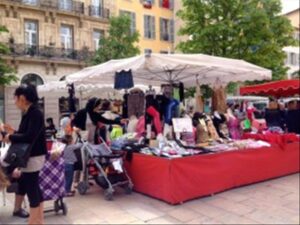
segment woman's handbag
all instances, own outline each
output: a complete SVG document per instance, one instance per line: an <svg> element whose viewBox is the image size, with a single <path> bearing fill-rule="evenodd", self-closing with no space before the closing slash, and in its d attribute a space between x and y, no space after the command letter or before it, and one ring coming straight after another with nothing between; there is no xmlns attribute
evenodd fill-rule
<svg viewBox="0 0 300 225"><path fill-rule="evenodd" d="M10 146L4 159L4 162L15 168L19 168L18 167L22 168L26 168L30 155L32 146L36 141L40 134L43 129L41 129L37 136L36 136L34 140L31 144L29 143L12 143Z"/></svg>

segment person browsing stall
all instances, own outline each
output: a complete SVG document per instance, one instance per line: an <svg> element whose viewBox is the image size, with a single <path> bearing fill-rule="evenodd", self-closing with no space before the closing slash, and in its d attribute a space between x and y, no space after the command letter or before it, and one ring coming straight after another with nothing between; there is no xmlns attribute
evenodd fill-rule
<svg viewBox="0 0 300 225"><path fill-rule="evenodd" d="M4 139L5 142L18 143L27 143L31 144L30 151L30 156L26 168L19 169L19 168L14 169L12 175L14 178L18 178L18 190L16 195L15 204L14 215L27 217L21 209L21 205L25 195L27 195L30 206L30 212L28 224L44 224L43 211L43 197L39 185L39 173L43 166L45 161L45 156L47 152L45 134L44 117L42 112L38 108L37 104L39 98L35 87L30 85L21 85L15 90L14 97L15 104L22 113L21 122L17 131L16 131L9 125L3 125L7 134Z"/></svg>

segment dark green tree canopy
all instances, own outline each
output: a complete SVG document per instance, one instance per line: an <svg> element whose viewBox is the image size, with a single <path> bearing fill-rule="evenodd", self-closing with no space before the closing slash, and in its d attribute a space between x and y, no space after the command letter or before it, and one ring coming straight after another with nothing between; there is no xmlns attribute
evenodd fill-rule
<svg viewBox="0 0 300 225"><path fill-rule="evenodd" d="M13 69L6 64L5 60L4 60L0 57L0 85L5 85L9 84L13 81L17 81L17 77L13 74ZM0 56L2 55L8 54L10 52L8 47L3 43L0 43ZM0 26L0 34L6 32L4 33L8 32L7 28L3 26Z"/></svg>
<svg viewBox="0 0 300 225"><path fill-rule="evenodd" d="M136 45L139 39L139 32L131 32L130 27L131 21L129 16L125 15L122 15L118 17L114 17L110 18L110 26L108 31L109 35L106 37L100 39L99 46L100 46L96 53L95 58L94 56L93 64L99 64L107 61L113 59L120 59L134 56L140 53L139 49Z"/></svg>
<svg viewBox="0 0 300 225"><path fill-rule="evenodd" d="M189 40L181 43L176 47L185 53L201 53L230 58L243 59L249 62L272 70L274 80L281 79L286 75L287 68L284 66L285 54L282 49L283 47L297 44L293 37L293 27L288 19L280 15L281 11L281 4L280 0L183 0L183 9L176 13L185 22L185 26L180 29L179 34L191 36Z"/></svg>

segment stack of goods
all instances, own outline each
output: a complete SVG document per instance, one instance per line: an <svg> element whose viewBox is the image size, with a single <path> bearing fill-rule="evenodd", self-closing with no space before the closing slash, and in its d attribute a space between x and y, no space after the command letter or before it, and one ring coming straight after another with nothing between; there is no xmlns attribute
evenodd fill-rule
<svg viewBox="0 0 300 225"><path fill-rule="evenodd" d="M205 149L207 149L212 152L216 152L233 151L247 149L253 149L265 147L269 147L272 146L268 143L263 141L256 141L249 139L245 140L239 140L231 141L227 143L215 143L209 146L206 146Z"/></svg>

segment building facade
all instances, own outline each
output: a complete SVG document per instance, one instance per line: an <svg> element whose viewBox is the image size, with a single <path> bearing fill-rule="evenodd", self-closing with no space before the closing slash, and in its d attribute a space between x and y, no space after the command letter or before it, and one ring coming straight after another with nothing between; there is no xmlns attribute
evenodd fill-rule
<svg viewBox="0 0 300 225"><path fill-rule="evenodd" d="M288 46L282 49L286 52L286 56L285 65L290 68L289 69L287 73L287 78L289 79L293 78L293 74L298 71L299 71L300 59L300 51L299 46ZM298 42L299 44L300 38L300 28L299 30L300 24L300 20L299 13L300 15L300 10L299 8L297 9L292 11L284 15L291 21L291 23L294 28L294 37Z"/></svg>
<svg viewBox="0 0 300 225"><path fill-rule="evenodd" d="M6 60L8 64L14 68L19 79L19 81L11 86L4 87L0 87L0 114L1 118L15 127L19 123L20 117L20 112L14 107L13 94L16 86L22 83L31 83L37 85L44 84L51 81L60 81L64 76L77 71L85 67L98 47L99 39L108 31L108 19L110 16L111 1L95 0L84 0L80 1L66 0L0 0L0 24L8 27L9 33L1 35L0 41L7 44L10 49L10 54L0 56ZM55 93L50 93L40 99L40 104L41 108L44 112L46 117L52 117L57 125L61 114L66 110L66 100Z"/></svg>
<svg viewBox="0 0 300 225"><path fill-rule="evenodd" d="M175 12L174 7L174 2L177 0L112 0L112 14L115 15L126 14L130 16L131 20L131 30L137 30L140 35L140 39L138 45L142 53L174 53L174 38L175 34L174 21L174 16Z"/></svg>

